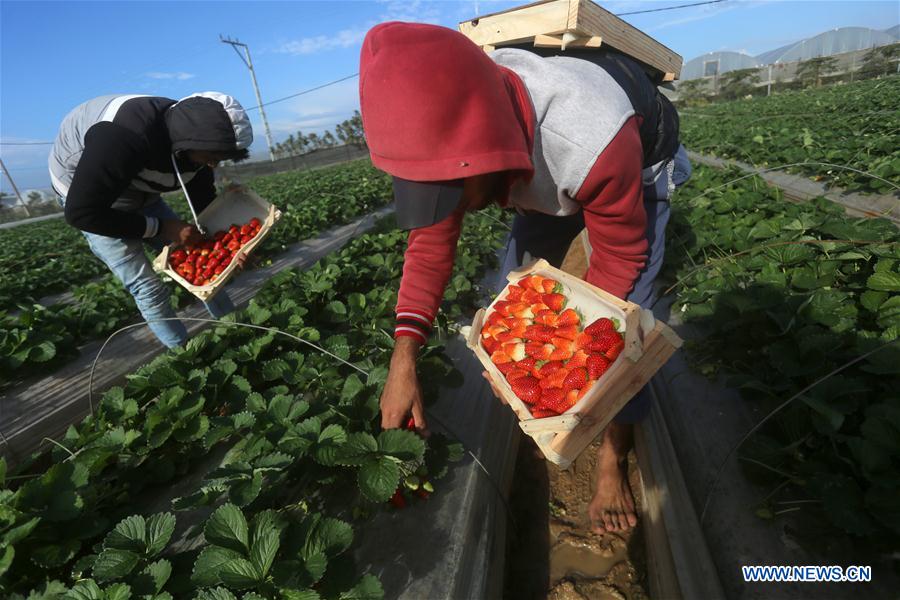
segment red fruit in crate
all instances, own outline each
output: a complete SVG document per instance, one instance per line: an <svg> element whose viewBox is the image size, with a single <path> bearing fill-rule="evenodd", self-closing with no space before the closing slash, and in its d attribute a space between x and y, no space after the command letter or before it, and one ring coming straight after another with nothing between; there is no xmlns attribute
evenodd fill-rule
<svg viewBox="0 0 900 600"><path fill-rule="evenodd" d="M493 353L500 348L500 343L490 336L486 338L482 338L481 342L485 350L489 355Z"/></svg>
<svg viewBox="0 0 900 600"><path fill-rule="evenodd" d="M543 390L539 406L546 410L552 411L555 414L560 414L566 410L565 401L566 392L562 388L556 387Z"/></svg>
<svg viewBox="0 0 900 600"><path fill-rule="evenodd" d="M227 247L227 244L233 239L233 235L229 233L226 233L219 241L225 246Z"/></svg>
<svg viewBox="0 0 900 600"><path fill-rule="evenodd" d="M256 228L261 228L261 223L260 219L254 217L250 219L249 224L251 227Z"/></svg>
<svg viewBox="0 0 900 600"><path fill-rule="evenodd" d="M587 347L593 339L590 335L584 332L579 332L574 339L574 347L576 351L588 348Z"/></svg>
<svg viewBox="0 0 900 600"><path fill-rule="evenodd" d="M559 321L560 315L548 309L537 314L534 320L536 323L541 324L547 325L553 327L559 326Z"/></svg>
<svg viewBox="0 0 900 600"><path fill-rule="evenodd" d="M529 304L532 304L542 302L541 298L542 294L534 289L528 289L523 292L519 301Z"/></svg>
<svg viewBox="0 0 900 600"><path fill-rule="evenodd" d="M509 343L504 343L501 347L504 353L513 361L520 361L526 357L525 343L521 342L511 342Z"/></svg>
<svg viewBox="0 0 900 600"><path fill-rule="evenodd" d="M214 233L213 238L216 241L220 241L225 237L226 233L227 232L221 230Z"/></svg>
<svg viewBox="0 0 900 600"><path fill-rule="evenodd" d="M197 257L195 263L194 263L197 268L200 269L204 268L206 264L208 261L208 257L205 255L201 255Z"/></svg>
<svg viewBox="0 0 900 600"><path fill-rule="evenodd" d="M578 326L572 325L570 326L560 327L556 329L556 335L557 337L566 339L574 342L579 334Z"/></svg>
<svg viewBox="0 0 900 600"><path fill-rule="evenodd" d="M610 363L605 356L598 354L588 355L586 363L587 370L589 379L594 380L599 379L608 368Z"/></svg>
<svg viewBox="0 0 900 600"><path fill-rule="evenodd" d="M573 390L579 390L587 384L588 378L587 368L583 367L577 367L572 369L563 381L563 389L567 392Z"/></svg>
<svg viewBox="0 0 900 600"><path fill-rule="evenodd" d="M495 310L490 313L486 320L486 324L495 325L500 324L504 318L500 313Z"/></svg>
<svg viewBox="0 0 900 600"><path fill-rule="evenodd" d="M531 356L537 360L548 361L554 349L553 345L538 342L529 342L525 344L525 352L527 356Z"/></svg>
<svg viewBox="0 0 900 600"><path fill-rule="evenodd" d="M214 273L215 275L219 275L226 269L227 265L228 264L219 264L216 268L215 266Z"/></svg>
<svg viewBox="0 0 900 600"><path fill-rule="evenodd" d="M588 353L583 350L579 350L567 361L566 366L569 368L581 367L585 367L588 356Z"/></svg>
<svg viewBox="0 0 900 600"><path fill-rule="evenodd" d="M534 314L528 304L524 303L514 303L509 306L509 315L517 318L532 319L534 318Z"/></svg>
<svg viewBox="0 0 900 600"><path fill-rule="evenodd" d="M563 363L560 361L548 361L538 368L536 376L540 379L547 377L557 371L563 367Z"/></svg>
<svg viewBox="0 0 900 600"><path fill-rule="evenodd" d="M537 325L532 325L526 328L523 335L524 339L532 341L536 341L544 343L550 342L554 335L556 330L553 328L546 325L535 324Z"/></svg>
<svg viewBox="0 0 900 600"><path fill-rule="evenodd" d="M507 331L508 331L505 327L498 325L486 325L482 330L482 337L490 337L497 338L498 335Z"/></svg>
<svg viewBox="0 0 900 600"><path fill-rule="evenodd" d="M595 381L588 381L588 383L578 392L577 396L577 400L579 400L583 397L588 393L595 383Z"/></svg>
<svg viewBox="0 0 900 600"><path fill-rule="evenodd" d="M518 285L512 284L507 287L507 295L505 296L505 300L513 302L521 301L522 296L526 290Z"/></svg>
<svg viewBox="0 0 900 600"><path fill-rule="evenodd" d="M588 344L587 348L590 352L597 353L604 353L622 340L621 336L616 332L607 330L593 337L592 341Z"/></svg>
<svg viewBox="0 0 900 600"><path fill-rule="evenodd" d="M506 301L497 301L493 306L494 310L503 317L507 317L511 316L510 307L514 305L514 303Z"/></svg>
<svg viewBox="0 0 900 600"><path fill-rule="evenodd" d="M539 292L543 292L544 290L542 285L543 277L536 275L530 275L521 279L518 283L521 286L526 289L533 290Z"/></svg>
<svg viewBox="0 0 900 600"><path fill-rule="evenodd" d="M545 305L541 302L537 302L530 305L530 309L533 314L536 315L542 312L551 310Z"/></svg>
<svg viewBox="0 0 900 600"><path fill-rule="evenodd" d="M242 246L246 244L252 239L252 235L242 235L240 239L240 243Z"/></svg>
<svg viewBox="0 0 900 600"><path fill-rule="evenodd" d="M554 388L561 388L566 378L569 374L569 369L563 367L548 375L540 380L540 386L545 389Z"/></svg>
<svg viewBox="0 0 900 600"><path fill-rule="evenodd" d="M524 334L526 330L526 326L521 326L512 329L497 333L496 338L498 341L505 342L518 342L524 339Z"/></svg>
<svg viewBox="0 0 900 600"><path fill-rule="evenodd" d="M218 252L221 252L225 247L221 241L216 241L213 247L212 255Z"/></svg>
<svg viewBox="0 0 900 600"><path fill-rule="evenodd" d="M558 281L551 278L543 278L542 283L541 281L543 293L555 293L561 290L561 286Z"/></svg>
<svg viewBox="0 0 900 600"><path fill-rule="evenodd" d="M592 336L596 336L605 331L615 331L615 326L611 319L603 317L596 320L585 328L584 332Z"/></svg>
<svg viewBox="0 0 900 600"><path fill-rule="evenodd" d="M227 245L226 247L228 251L233 253L240 249L241 244L239 240L237 239L232 239Z"/></svg>
<svg viewBox="0 0 900 600"><path fill-rule="evenodd" d="M512 359L502 350L498 350L491 354L491 361L496 365L511 363Z"/></svg>
<svg viewBox="0 0 900 600"><path fill-rule="evenodd" d="M525 376L510 382L510 387L516 396L528 404L536 404L540 399L542 390L537 379L531 376Z"/></svg>
<svg viewBox="0 0 900 600"><path fill-rule="evenodd" d="M232 236L239 235L240 233L240 228L237 224L233 224L228 228L228 233L232 235Z"/></svg>
<svg viewBox="0 0 900 600"><path fill-rule="evenodd" d="M580 323L580 319L577 312L571 308L563 311L559 316L558 327L562 327L574 325L578 325Z"/></svg>
<svg viewBox="0 0 900 600"><path fill-rule="evenodd" d="M571 354L574 354L574 341L570 339L559 337L554 336L550 342L556 349L561 350L571 351Z"/></svg>
<svg viewBox="0 0 900 600"><path fill-rule="evenodd" d="M533 320L526 318L507 317L502 320L502 324L509 329L523 329L533 324Z"/></svg>
<svg viewBox="0 0 900 600"><path fill-rule="evenodd" d="M201 275L197 275L192 282L193 285L196 286L200 287L205 285L206 281L206 279Z"/></svg>
<svg viewBox="0 0 900 600"><path fill-rule="evenodd" d="M612 347L608 349L605 353L606 356L611 362L616 360L616 359L624 349L624 340L620 339L619 341L615 343Z"/></svg>
<svg viewBox="0 0 900 600"><path fill-rule="evenodd" d="M187 261L181 264L182 272L188 279L192 279L196 270L194 265L191 261Z"/></svg>
<svg viewBox="0 0 900 600"><path fill-rule="evenodd" d="M566 303L567 299L563 294L555 293L546 293L541 295L541 301L551 310L558 312L562 311Z"/></svg>
<svg viewBox="0 0 900 600"><path fill-rule="evenodd" d="M187 254L184 250L179 248L170 253L170 260L177 260L183 262L187 258Z"/></svg>
<svg viewBox="0 0 900 600"><path fill-rule="evenodd" d="M517 367L512 369L509 373L505 374L507 379L510 383L520 378L525 377L531 376L529 372Z"/></svg>
<svg viewBox="0 0 900 600"><path fill-rule="evenodd" d="M529 372L533 376L537 377L537 366L536 368L537 361L532 357L527 357L517 362L517 368L525 370Z"/></svg>
<svg viewBox="0 0 900 600"><path fill-rule="evenodd" d="M565 410L572 408L577 402L580 397L580 390L570 390L566 396L566 403Z"/></svg>
<svg viewBox="0 0 900 600"><path fill-rule="evenodd" d="M566 361L570 359L574 355L574 351L569 348L555 348L550 355L549 360L560 361Z"/></svg>
<svg viewBox="0 0 900 600"><path fill-rule="evenodd" d="M551 410L539 408L534 408L531 412L532 416L537 419L549 417L554 416L558 414Z"/></svg>
<svg viewBox="0 0 900 600"><path fill-rule="evenodd" d="M248 224L245 224L241 226L239 231L242 236L246 236L247 235L252 231L252 227Z"/></svg>

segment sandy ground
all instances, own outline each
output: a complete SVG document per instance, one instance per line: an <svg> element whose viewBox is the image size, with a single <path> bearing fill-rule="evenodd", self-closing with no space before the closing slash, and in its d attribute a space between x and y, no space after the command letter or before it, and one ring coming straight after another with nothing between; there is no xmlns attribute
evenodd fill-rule
<svg viewBox="0 0 900 600"><path fill-rule="evenodd" d="M507 538L506 574L504 595L506 599L599 600L640 600L649 598L642 525L629 533L596 535L590 531L587 507L593 494L597 443L587 448L569 469L561 470L544 459L531 439L522 434L510 502L513 518ZM563 270L580 277L586 272L586 258L580 238L576 238L563 264ZM629 476L640 511L639 476L633 455L629 459Z"/></svg>

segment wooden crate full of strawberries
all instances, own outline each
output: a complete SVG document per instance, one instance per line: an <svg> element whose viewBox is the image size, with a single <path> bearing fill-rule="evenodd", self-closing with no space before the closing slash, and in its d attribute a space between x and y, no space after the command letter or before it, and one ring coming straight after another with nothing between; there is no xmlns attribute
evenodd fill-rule
<svg viewBox="0 0 900 600"><path fill-rule="evenodd" d="M651 313L553 267L543 259L510 273L508 285L489 306L476 314L467 341L490 375L494 386L518 417L523 431L532 436L548 460L566 468L664 363L682 342L670 328L654 319Z"/></svg>
<svg viewBox="0 0 900 600"><path fill-rule="evenodd" d="M197 217L206 232L206 239L197 244L189 246L168 245L154 261L154 269L165 273L201 300L209 300L219 291L236 271L239 259L248 254L264 239L281 215L280 211L250 190L239 188L223 193Z"/></svg>

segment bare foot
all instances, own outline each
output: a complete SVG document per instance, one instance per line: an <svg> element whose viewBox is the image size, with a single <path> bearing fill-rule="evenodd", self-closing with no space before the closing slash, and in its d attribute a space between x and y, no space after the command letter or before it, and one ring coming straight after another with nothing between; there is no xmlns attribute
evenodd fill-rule
<svg viewBox="0 0 900 600"><path fill-rule="evenodd" d="M633 426L611 423L604 434L604 438L598 453L596 472L596 486L594 495L588 507L588 513L591 523L591 528L595 533L602 534L608 532L626 532L638 524L634 500L627 478L627 453L631 444Z"/></svg>

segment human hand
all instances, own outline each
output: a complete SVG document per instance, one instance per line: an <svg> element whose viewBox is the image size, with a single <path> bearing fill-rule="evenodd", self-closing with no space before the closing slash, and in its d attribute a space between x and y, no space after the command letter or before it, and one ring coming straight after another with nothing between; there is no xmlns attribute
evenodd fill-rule
<svg viewBox="0 0 900 600"><path fill-rule="evenodd" d="M500 393L493 380L492 380L488 371L483 371L482 375L488 382L494 394L497 398L502 404L506 405L508 404L501 393Z"/></svg>
<svg viewBox="0 0 900 600"><path fill-rule="evenodd" d="M177 219L165 219L160 222L160 235L164 238L179 245L194 245L199 243L204 239L199 230L193 225Z"/></svg>
<svg viewBox="0 0 900 600"><path fill-rule="evenodd" d="M380 401L383 430L404 427L411 413L416 431L423 435L428 434L421 388L415 369L415 358L419 345L417 341L407 337L402 337L397 339L387 379Z"/></svg>

